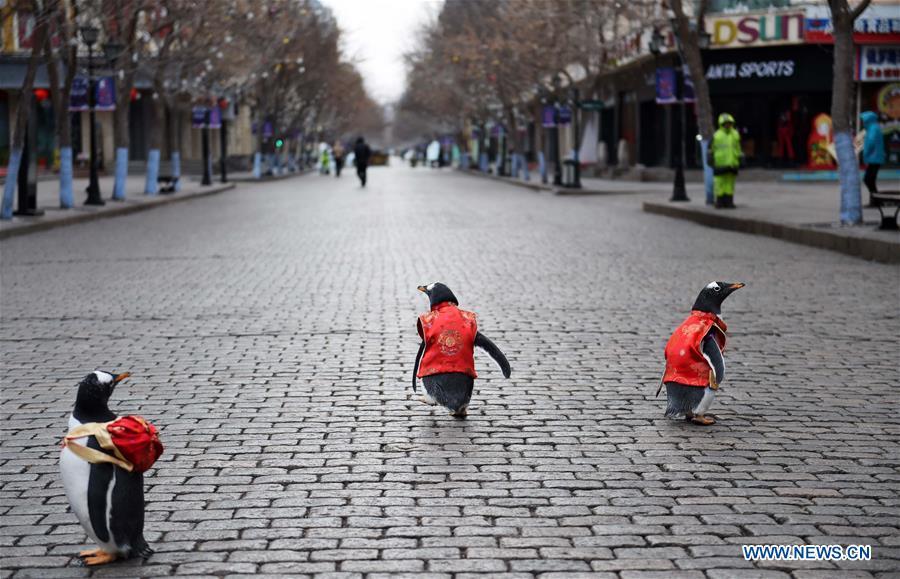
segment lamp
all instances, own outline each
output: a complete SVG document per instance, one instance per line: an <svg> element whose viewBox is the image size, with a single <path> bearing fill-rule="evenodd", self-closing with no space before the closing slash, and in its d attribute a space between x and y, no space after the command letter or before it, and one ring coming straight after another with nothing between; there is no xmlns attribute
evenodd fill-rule
<svg viewBox="0 0 900 579"><path fill-rule="evenodd" d="M702 50L709 49L711 42L711 34L704 29L698 33L698 47Z"/></svg>
<svg viewBox="0 0 900 579"><path fill-rule="evenodd" d="M99 36L99 28L92 26L84 26L80 28L81 35L83 40L88 47L92 47L97 41Z"/></svg>
<svg viewBox="0 0 900 579"><path fill-rule="evenodd" d="M663 37L658 28L654 28L651 38L649 42L649 49L652 54L657 55L661 54L662 46L664 41Z"/></svg>

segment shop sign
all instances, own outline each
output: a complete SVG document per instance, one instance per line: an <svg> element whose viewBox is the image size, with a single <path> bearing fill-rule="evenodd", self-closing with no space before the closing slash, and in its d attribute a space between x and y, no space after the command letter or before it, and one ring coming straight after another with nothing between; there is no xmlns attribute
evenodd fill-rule
<svg viewBox="0 0 900 579"><path fill-rule="evenodd" d="M853 39L855 44L900 44L900 11L894 6L880 6L870 6L855 20ZM833 44L833 28L830 13L830 9L826 6L811 6L807 8L804 26L804 37L807 43Z"/></svg>
<svg viewBox="0 0 900 579"><path fill-rule="evenodd" d="M706 31L711 35L711 48L715 49L802 43L804 39L804 14L800 12L774 12L736 15L720 15L705 18Z"/></svg>
<svg viewBox="0 0 900 579"><path fill-rule="evenodd" d="M603 101L598 99L594 99L590 100L584 100L580 101L579 105L582 110L594 111L598 111L603 109Z"/></svg>
<svg viewBox="0 0 900 579"><path fill-rule="evenodd" d="M116 109L115 88L115 83L113 77L102 77L95 80L95 111L112 111ZM70 112L89 111L89 104L88 95L89 83L87 77L76 76L73 80L70 93L70 99L69 108Z"/></svg>
<svg viewBox="0 0 900 579"><path fill-rule="evenodd" d="M869 82L876 81L893 81L900 80L900 45L894 46L866 46L858 47L857 54L855 80Z"/></svg>
<svg viewBox="0 0 900 579"><path fill-rule="evenodd" d="M795 60L771 60L769 61L754 61L735 63L728 63L712 64L707 68L706 79L711 80L783 78L791 77L794 73L795 67Z"/></svg>

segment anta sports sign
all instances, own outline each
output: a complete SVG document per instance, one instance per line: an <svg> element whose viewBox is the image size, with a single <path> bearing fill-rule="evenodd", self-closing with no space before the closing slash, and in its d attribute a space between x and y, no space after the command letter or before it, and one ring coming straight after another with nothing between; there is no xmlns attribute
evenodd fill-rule
<svg viewBox="0 0 900 579"><path fill-rule="evenodd" d="M714 49L752 47L789 44L798 44L804 42L804 30L805 14L801 12L768 12L766 13L748 13L737 15L722 15L710 16L705 19L706 30L711 36L710 47Z"/></svg>

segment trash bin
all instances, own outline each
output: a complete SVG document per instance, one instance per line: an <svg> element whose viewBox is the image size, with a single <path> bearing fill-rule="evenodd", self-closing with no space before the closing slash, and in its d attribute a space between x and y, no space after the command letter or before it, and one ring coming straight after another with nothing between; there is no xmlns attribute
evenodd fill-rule
<svg viewBox="0 0 900 579"><path fill-rule="evenodd" d="M564 161L563 166L562 177L563 187L574 187L575 185L576 161L570 159Z"/></svg>

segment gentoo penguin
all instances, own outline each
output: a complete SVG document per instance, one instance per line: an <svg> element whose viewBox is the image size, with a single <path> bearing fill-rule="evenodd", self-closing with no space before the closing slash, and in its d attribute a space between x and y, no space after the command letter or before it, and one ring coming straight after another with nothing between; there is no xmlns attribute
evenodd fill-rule
<svg viewBox="0 0 900 579"><path fill-rule="evenodd" d="M426 394L417 399L428 405L439 404L449 409L454 417L465 418L477 375L474 366L474 346L481 348L497 362L506 378L510 378L511 370L506 358L493 342L477 330L477 321L474 313L459 309L457 298L447 286L439 282L416 288L428 296L430 303L430 311L418 317L417 328L421 341L416 358L412 380L413 390L416 391L416 378L422 378Z"/></svg>
<svg viewBox="0 0 900 579"><path fill-rule="evenodd" d="M685 416L688 421L703 425L715 424L715 417L705 415L715 399L715 392L724 379L725 367L722 351L725 347L727 327L720 315L721 304L732 292L743 287L743 283L714 282L708 284L699 294L688 317L674 332L668 341L665 351L666 368L656 395L665 383L668 401L665 417Z"/></svg>
<svg viewBox="0 0 900 579"><path fill-rule="evenodd" d="M90 463L73 453L67 446L61 451L60 466L63 485L72 510L89 537L99 548L78 553L86 565L97 565L111 562L119 558L148 557L153 553L143 536L144 514L143 475L138 472L129 472L110 463ZM108 402L116 385L129 376L129 373L115 374L98 370L89 374L79 383L76 401L69 423L69 431L85 423L104 423L116 420L117 416L108 408ZM72 442L109 454L92 435Z"/></svg>

